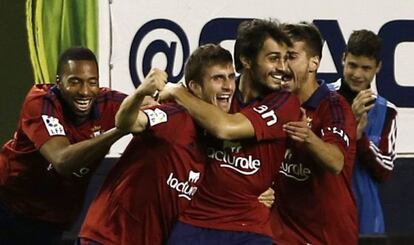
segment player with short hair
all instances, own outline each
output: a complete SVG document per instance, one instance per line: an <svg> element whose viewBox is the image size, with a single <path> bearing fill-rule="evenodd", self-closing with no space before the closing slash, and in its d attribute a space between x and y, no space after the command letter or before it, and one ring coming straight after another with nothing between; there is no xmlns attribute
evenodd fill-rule
<svg viewBox="0 0 414 245"><path fill-rule="evenodd" d="M154 86L150 83L142 83L136 91L125 100L117 116L117 127L139 134L134 137L119 161L111 171L96 198L91 205L79 235L79 244L165 244L169 236L171 230L179 215L189 204L203 178L206 155L204 130L195 124L184 108L174 103L165 104L147 109L142 111L138 111L143 96L153 94L156 89L161 90L163 86ZM195 96L224 112L229 111L235 87L235 73L230 52L217 45L207 44L196 49L189 58L185 67L185 78L188 89ZM255 197L256 205L263 205Z"/></svg>
<svg viewBox="0 0 414 245"><path fill-rule="evenodd" d="M12 139L3 146L0 153L0 244L57 244L64 229L70 227L78 216L82 206L91 171L99 164L113 143L125 134L120 130L115 128L115 115L125 95L109 89L99 87L98 65L94 53L88 49L80 47L68 48L60 57L57 68L56 85L34 85L28 93L23 104L16 130Z"/></svg>
<svg viewBox="0 0 414 245"><path fill-rule="evenodd" d="M292 144L279 170L279 175L275 184L276 200L272 213L272 226L276 244L345 244L354 245L358 243L358 238L355 200L352 193L351 182L352 171L355 154L355 120L350 107L342 96L335 92L330 90L325 82L317 79L317 73L322 55L323 41L319 31L315 25L305 22L297 24L285 24L283 29L291 39L293 45L289 50L289 57L288 64L292 74L293 80L289 82L289 89L298 96L305 111L302 120L288 123L283 127L292 140Z"/></svg>
<svg viewBox="0 0 414 245"><path fill-rule="evenodd" d="M300 119L299 100L288 92L280 90L283 77L286 72L287 50L291 40L280 30L278 21L256 19L244 22L240 25L235 46L236 69L242 74L237 83L238 87L232 102L232 114L226 113L196 98L180 87L168 87L161 92L161 97L172 97L187 109L193 118L212 135L207 142L209 163L206 170L205 177L189 207L182 213L170 239L168 244L272 244L272 234L269 222L269 209L256 201L258 195L271 185L276 175L285 152L287 137L282 128L283 123Z"/></svg>
<svg viewBox="0 0 414 245"><path fill-rule="evenodd" d="M384 182L390 178L394 167L394 161L396 157L395 147L397 132L397 126L396 122L397 112L395 105L379 95L374 93L370 85L374 80L375 75L381 70L381 51L382 45L381 38L370 30L358 30L353 32L349 38L346 49L343 55L343 78L337 81L332 85L337 88L339 93L345 97L351 106L357 121L357 148L356 159L353 174L353 189L357 202L360 234L385 233L385 227L384 220L378 188L380 183Z"/></svg>

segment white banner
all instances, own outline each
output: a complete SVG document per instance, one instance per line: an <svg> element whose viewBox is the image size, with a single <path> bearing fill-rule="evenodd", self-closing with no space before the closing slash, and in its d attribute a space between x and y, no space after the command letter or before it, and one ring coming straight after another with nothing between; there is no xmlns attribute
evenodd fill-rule
<svg viewBox="0 0 414 245"><path fill-rule="evenodd" d="M356 1L294 0L285 2L256 0L252 1L219 0L201 1L177 0L164 1L158 0L112 0L99 2L100 14L100 43L99 48L101 85L129 93L137 86L152 66L166 69L172 82L182 79L184 62L190 52L202 43L211 42L221 43L226 49L233 50L235 33L238 23L244 19L253 18L276 18L283 22L310 21L317 25L325 39L322 63L319 72L320 77L329 81L340 77L342 68L340 60L345 42L353 30L368 29L380 34L384 42L383 68L377 76L374 88L383 96L397 105L399 114L398 125L397 151L400 156L414 154L414 143L410 142L414 132L409 129L414 121L414 72L410 62L414 54L414 1L400 1L376 0ZM112 152L116 155L121 153L127 139L113 147Z"/></svg>

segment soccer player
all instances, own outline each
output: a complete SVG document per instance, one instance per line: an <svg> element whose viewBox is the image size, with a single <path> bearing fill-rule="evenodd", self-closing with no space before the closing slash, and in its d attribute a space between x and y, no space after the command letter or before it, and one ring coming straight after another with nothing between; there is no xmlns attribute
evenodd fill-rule
<svg viewBox="0 0 414 245"><path fill-rule="evenodd" d="M384 98L374 93L370 86L374 77L381 69L381 62L380 58L381 48L381 38L371 31L365 30L359 30L353 32L350 37L345 51L343 55L343 78L334 83L335 88L339 88L338 92L345 97L348 103L352 105L352 109L357 121L357 148L356 159L353 174L353 190L356 198L359 218L359 230L361 234L384 233L385 229L384 221L378 189L379 184L387 180L391 176L394 166L393 162L396 156L395 147L397 131L396 120L397 114L396 107Z"/></svg>
<svg viewBox="0 0 414 245"><path fill-rule="evenodd" d="M114 127L115 115L125 95L99 86L98 66L95 55L87 48L69 48L60 56L57 69L56 85L34 85L28 93L23 104L17 128L12 139L3 146L0 153L0 244L58 244L63 230L69 227L77 217L82 206L86 189L91 172L103 158L113 143L126 133Z"/></svg>
<svg viewBox="0 0 414 245"><path fill-rule="evenodd" d="M287 49L290 44L289 38L280 30L278 22L271 20L255 20L243 22L240 26L235 46L235 56L236 68L241 74L237 84L238 88L232 102L232 114L228 114L196 98L184 89L177 86L165 88L161 93L161 97L172 97L187 109L193 118L212 135L207 141L209 163L206 167L205 177L188 208L182 213L169 240L169 244L272 244L272 234L269 222L269 209L255 200L270 185L275 178L286 149L286 135L281 126L289 121L300 120L299 100L288 92L280 91L282 78L286 72Z"/></svg>
<svg viewBox="0 0 414 245"><path fill-rule="evenodd" d="M117 127L137 134L127 148L119 161L111 171L96 198L91 205L82 227L79 237L79 244L149 244L154 245L166 243L173 225L182 211L186 208L196 192L203 178L206 159L206 152L204 141L204 130L198 127L185 109L175 103L165 104L141 111L138 110L143 97L163 88L163 84L149 81L141 84L133 94L127 97L123 103L117 116ZM235 75L231 53L217 45L207 44L196 49L189 58L185 67L185 77L188 88L195 96L225 112L229 111L231 102L235 88ZM258 200L256 196L255 202L260 205ZM161 80L166 82L166 77Z"/></svg>
<svg viewBox="0 0 414 245"><path fill-rule="evenodd" d="M291 38L293 45L289 50L289 67L292 71L294 79L289 84L289 88L299 97L302 107L306 110L301 121L287 123L283 128L293 141L290 149L287 153L279 171L279 175L274 189L277 194L275 205L272 211L272 226L277 244L345 244L354 245L358 243L356 209L351 187L351 179L355 150L356 124L351 108L343 97L337 93L330 90L323 81L318 81L316 76L322 55L323 41L318 29L312 24L302 22L298 24L286 24L283 29Z"/></svg>

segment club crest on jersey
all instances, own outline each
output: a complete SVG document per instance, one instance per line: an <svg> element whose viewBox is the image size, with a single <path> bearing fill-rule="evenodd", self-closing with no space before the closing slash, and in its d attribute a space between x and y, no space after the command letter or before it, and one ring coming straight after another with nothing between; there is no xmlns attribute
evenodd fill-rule
<svg viewBox="0 0 414 245"><path fill-rule="evenodd" d="M212 159L216 161L220 162L220 167L227 168L231 169L241 174L246 175L252 175L256 173L260 169L261 163L259 159L253 159L252 155L244 156L237 156L233 155L240 152L242 148L241 144L237 142L227 141L223 141L223 148L219 150L211 147L207 149L208 158Z"/></svg>
<svg viewBox="0 0 414 245"><path fill-rule="evenodd" d="M101 126L95 126L91 128L92 133L91 134L90 136L91 138L99 136L101 133L102 135Z"/></svg>
<svg viewBox="0 0 414 245"><path fill-rule="evenodd" d="M59 135L66 135L65 132L64 127L60 124L59 119L51 116L46 115L42 115L42 119L50 136Z"/></svg>
<svg viewBox="0 0 414 245"><path fill-rule="evenodd" d="M174 173L172 171L170 174L166 182L168 186L175 190L179 193L177 197L183 198L187 198L185 199L191 200L192 197L196 192L198 188L195 185L198 181L200 178L200 172L197 172L190 170L188 175L188 179L185 181L181 181L176 177L174 177Z"/></svg>
<svg viewBox="0 0 414 245"><path fill-rule="evenodd" d="M168 118L166 113L158 108L157 108L153 110L152 109L148 109L144 110L148 117L150 126L153 126L162 123L167 122Z"/></svg>
<svg viewBox="0 0 414 245"><path fill-rule="evenodd" d="M305 181L309 179L312 173L311 170L301 163L294 163L291 161L292 155L290 149L287 149L285 153L284 161L282 163L280 167L279 172L289 178L291 178L301 182Z"/></svg>

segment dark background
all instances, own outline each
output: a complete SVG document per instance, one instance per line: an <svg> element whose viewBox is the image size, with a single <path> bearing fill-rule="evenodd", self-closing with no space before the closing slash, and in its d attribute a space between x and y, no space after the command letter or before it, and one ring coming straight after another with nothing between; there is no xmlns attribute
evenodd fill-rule
<svg viewBox="0 0 414 245"><path fill-rule="evenodd" d="M25 95L34 81L29 54L27 40L25 13L25 0L0 0L0 77L1 81L0 102L0 140L1 144L11 138L15 128L22 103Z"/></svg>

